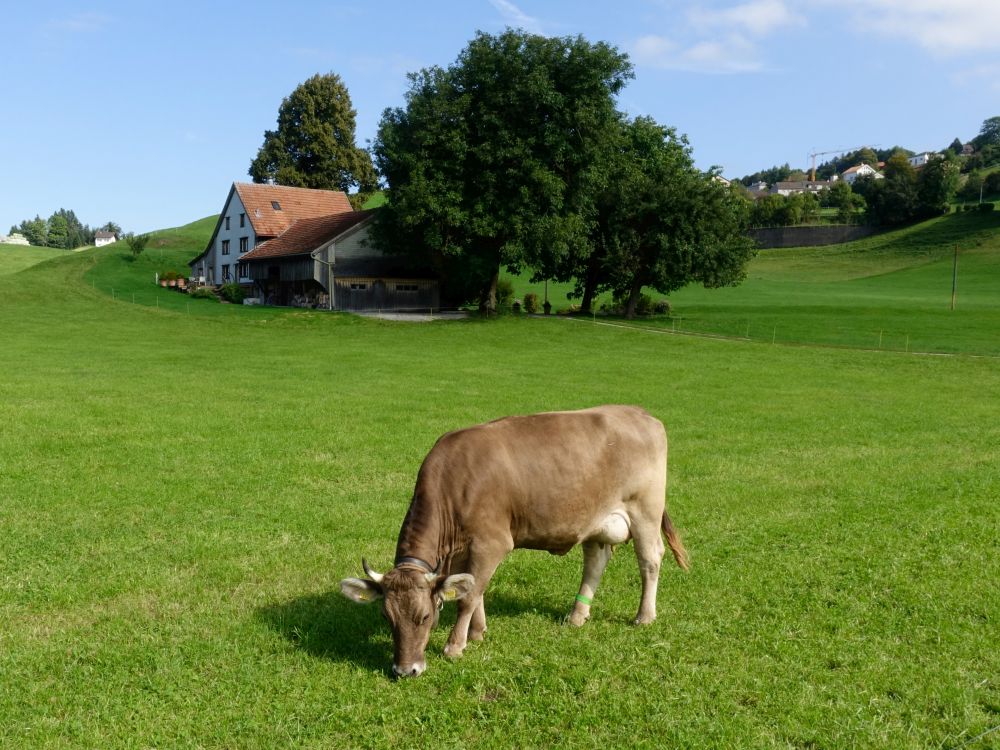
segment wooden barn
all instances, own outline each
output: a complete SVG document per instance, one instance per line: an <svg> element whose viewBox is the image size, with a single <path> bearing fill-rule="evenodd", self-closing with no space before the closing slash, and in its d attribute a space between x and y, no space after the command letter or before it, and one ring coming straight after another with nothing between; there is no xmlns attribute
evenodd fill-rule
<svg viewBox="0 0 1000 750"><path fill-rule="evenodd" d="M376 210L349 212L298 220L280 235L259 245L241 258L246 277L252 281L255 293L264 304L315 307L345 311L424 311L440 309L440 289L438 280L428 269L417 269L407 259L383 253L369 244L368 232Z"/></svg>

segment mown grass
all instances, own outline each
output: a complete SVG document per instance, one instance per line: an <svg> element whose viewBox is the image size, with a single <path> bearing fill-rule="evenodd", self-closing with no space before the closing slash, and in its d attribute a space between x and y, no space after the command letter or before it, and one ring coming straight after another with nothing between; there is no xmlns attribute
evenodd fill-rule
<svg viewBox="0 0 1000 750"><path fill-rule="evenodd" d="M1000 724L1000 513L996 501L1000 481L1000 365L992 359L776 346L672 336L543 318L410 326L334 315L192 304L165 289L159 306L104 292L101 281L120 268L122 285L138 268L107 248L55 259L0 279L0 523L5 533L0 575L0 745L15 747L346 747L401 746L867 747L896 748L955 747ZM691 574L664 567L656 625L632 628L640 588L631 547L619 548L598 594L591 623L577 631L561 625L579 580L581 556L517 552L502 565L486 598L491 631L454 664L440 656L452 611L432 637L427 675L404 683L390 681L391 639L376 611L351 605L336 592L340 577L359 574L362 554L381 568L389 562L418 465L438 434L495 416L608 402L640 403L667 423L672 442L670 508L694 560ZM968 747L996 747L996 733Z"/></svg>
<svg viewBox="0 0 1000 750"><path fill-rule="evenodd" d="M64 255L67 251L62 249L28 246L0 244L0 275L9 275L54 257Z"/></svg>

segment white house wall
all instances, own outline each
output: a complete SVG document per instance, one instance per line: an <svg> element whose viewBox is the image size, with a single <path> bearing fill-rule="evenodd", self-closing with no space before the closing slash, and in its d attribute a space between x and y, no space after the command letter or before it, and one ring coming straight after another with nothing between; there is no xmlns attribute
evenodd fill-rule
<svg viewBox="0 0 1000 750"><path fill-rule="evenodd" d="M205 259L206 268L210 268L212 273L205 281L209 283L224 284L223 265L230 265L230 280L250 284L250 279L246 277L237 278L241 256L255 248L256 238L250 219L238 193L234 190L220 218L219 229L213 245ZM229 254L223 255L223 241L229 241ZM240 252L240 241L246 237L246 251ZM243 227L239 226L241 215L243 216ZM227 230L227 217L229 226Z"/></svg>

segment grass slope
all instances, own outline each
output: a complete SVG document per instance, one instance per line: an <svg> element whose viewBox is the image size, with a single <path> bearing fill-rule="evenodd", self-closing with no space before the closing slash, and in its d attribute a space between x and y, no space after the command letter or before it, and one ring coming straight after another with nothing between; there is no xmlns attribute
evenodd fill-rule
<svg viewBox="0 0 1000 750"><path fill-rule="evenodd" d="M0 524L5 532L0 567L0 745L15 747L367 747L392 745L450 747L955 747L1000 724L1000 508L995 501L1000 483L1000 367L997 360L774 346L618 330L558 318L409 326L328 314L134 303L101 290L96 278L137 268L104 249L62 257L0 279L0 424ZM440 433L499 415L604 403L640 403L667 423L672 440L670 505L694 560L691 574L663 567L657 624L630 628L640 592L632 548L619 547L596 598L593 621L578 631L560 625L579 582L581 557L518 551L502 565L487 596L490 632L455 664L441 658L445 626L432 635L427 675L407 683L388 680L391 642L377 611L353 606L336 592L339 578L358 574L362 554L382 568L389 562L419 462ZM968 747L995 747L994 734Z"/></svg>
<svg viewBox="0 0 1000 750"><path fill-rule="evenodd" d="M0 244L0 276L16 273L35 264L66 254L68 251L61 249L42 247Z"/></svg>
<svg viewBox="0 0 1000 750"><path fill-rule="evenodd" d="M750 264L748 281L736 288L713 290L690 286L671 296L674 318L643 323L678 330L748 338L766 342L800 343L924 352L1000 354L1000 232L1000 214L953 214L902 230L839 246L764 251ZM954 248L959 247L957 310L950 310Z"/></svg>

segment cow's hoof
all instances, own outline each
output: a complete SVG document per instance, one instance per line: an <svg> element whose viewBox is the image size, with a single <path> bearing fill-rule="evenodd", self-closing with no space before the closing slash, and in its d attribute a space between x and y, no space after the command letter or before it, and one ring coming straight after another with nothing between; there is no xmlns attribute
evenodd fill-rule
<svg viewBox="0 0 1000 750"><path fill-rule="evenodd" d="M481 631L475 632L470 630L469 635L469 640L478 642L483 641L485 636L486 628Z"/></svg>
<svg viewBox="0 0 1000 750"><path fill-rule="evenodd" d="M460 647L449 643L444 647L444 655L450 659L459 659L463 654L465 646Z"/></svg>
<svg viewBox="0 0 1000 750"><path fill-rule="evenodd" d="M653 616L637 616L633 622L634 625L639 626L647 625L652 624L655 620L655 615Z"/></svg>
<svg viewBox="0 0 1000 750"><path fill-rule="evenodd" d="M568 624L575 627L582 627L589 619L589 615L585 615L579 612L575 611L568 616L567 621Z"/></svg>

